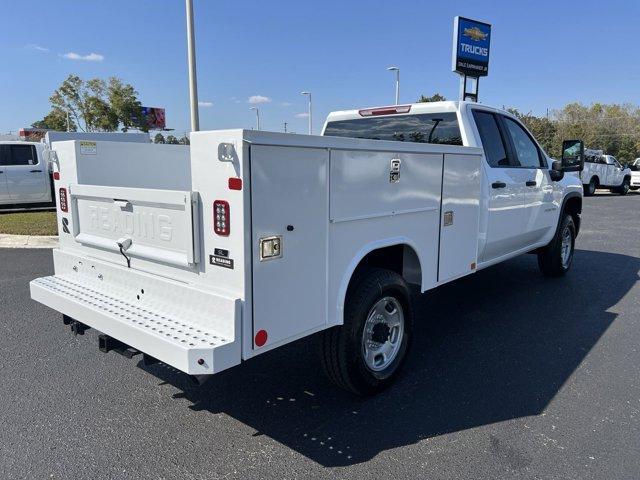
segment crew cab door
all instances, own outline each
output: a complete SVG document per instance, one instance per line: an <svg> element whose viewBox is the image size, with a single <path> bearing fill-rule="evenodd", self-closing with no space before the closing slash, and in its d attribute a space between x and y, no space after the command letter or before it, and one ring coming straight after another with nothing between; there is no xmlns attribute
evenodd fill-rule
<svg viewBox="0 0 640 480"><path fill-rule="evenodd" d="M525 214L524 195L525 183L529 174L522 169L516 168L510 155L506 135L497 115L493 112L477 109L472 109L473 115L481 142L485 153L485 173L484 195L487 200L488 207L484 213L485 217L483 222L486 226L486 236L484 249L479 252L479 261L484 262L505 256L521 248L524 242L525 232Z"/></svg>
<svg viewBox="0 0 640 480"><path fill-rule="evenodd" d="M623 169L615 157L611 156L607 159L612 163L608 167L609 170L608 185L614 186L618 186L622 184L623 178Z"/></svg>
<svg viewBox="0 0 640 480"><path fill-rule="evenodd" d="M7 184L9 196L12 203L29 203L46 201L48 198L48 190L49 186L48 177L48 168L43 158L39 156L35 145L27 144L22 145L18 144L11 144L6 146L8 149L8 156L5 157L5 163L3 169Z"/></svg>
<svg viewBox="0 0 640 480"><path fill-rule="evenodd" d="M10 203L10 199L9 197L5 171L6 169L6 160L9 152L8 145L0 145L0 204L5 203Z"/></svg>
<svg viewBox="0 0 640 480"><path fill-rule="evenodd" d="M549 234L550 230L554 229L557 223L557 206L554 202L553 191L553 186L543 154L526 128L514 119L506 116L501 117L510 145L514 162L518 168L524 173L524 221L525 219L523 243L520 248L538 243Z"/></svg>

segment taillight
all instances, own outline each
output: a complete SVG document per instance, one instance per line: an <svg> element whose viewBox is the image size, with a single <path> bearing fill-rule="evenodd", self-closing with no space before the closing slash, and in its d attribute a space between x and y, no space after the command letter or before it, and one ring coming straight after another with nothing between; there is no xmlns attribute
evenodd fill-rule
<svg viewBox="0 0 640 480"><path fill-rule="evenodd" d="M369 109L359 110L359 114L362 116L375 116L396 114L409 113L411 109L411 105L402 105L398 106L394 106L375 108Z"/></svg>
<svg viewBox="0 0 640 480"><path fill-rule="evenodd" d="M229 202L222 200L214 200L214 230L216 234L224 236L228 236L230 232L230 213Z"/></svg>
<svg viewBox="0 0 640 480"><path fill-rule="evenodd" d="M65 213L68 212L67 190L64 188L60 188L59 191L59 202L60 210Z"/></svg>

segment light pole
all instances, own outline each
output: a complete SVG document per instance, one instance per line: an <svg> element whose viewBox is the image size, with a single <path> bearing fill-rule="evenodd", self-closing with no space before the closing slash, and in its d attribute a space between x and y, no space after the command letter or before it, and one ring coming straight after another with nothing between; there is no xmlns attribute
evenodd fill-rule
<svg viewBox="0 0 640 480"><path fill-rule="evenodd" d="M191 126L191 131L199 131L199 126L198 104L197 87L196 68L195 49L194 23L193 16L193 0L186 0L187 41L188 53L189 84L190 100Z"/></svg>
<svg viewBox="0 0 640 480"><path fill-rule="evenodd" d="M259 130L260 130L260 121L259 108L257 107L250 107L251 110L255 110L256 114L256 129Z"/></svg>
<svg viewBox="0 0 640 480"><path fill-rule="evenodd" d="M399 104L399 100L400 78L400 70L397 66L392 66L387 68L388 71L395 71L396 73L395 97L395 104L397 105Z"/></svg>
<svg viewBox="0 0 640 480"><path fill-rule="evenodd" d="M300 93L303 95L308 96L308 134L311 135L313 134L312 121L312 97L311 92L304 91Z"/></svg>

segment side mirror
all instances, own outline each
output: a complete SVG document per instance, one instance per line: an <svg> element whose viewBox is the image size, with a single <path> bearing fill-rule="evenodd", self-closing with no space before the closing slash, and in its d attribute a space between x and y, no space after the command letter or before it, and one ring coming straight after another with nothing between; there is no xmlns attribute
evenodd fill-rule
<svg viewBox="0 0 640 480"><path fill-rule="evenodd" d="M584 142L580 140L564 140L562 146L562 158L561 162L563 171L566 172L582 171L584 168Z"/></svg>
<svg viewBox="0 0 640 480"><path fill-rule="evenodd" d="M563 165L562 161L556 160L555 159L552 163L552 167L550 171L549 170L550 177L552 181L559 181L563 179L564 175Z"/></svg>

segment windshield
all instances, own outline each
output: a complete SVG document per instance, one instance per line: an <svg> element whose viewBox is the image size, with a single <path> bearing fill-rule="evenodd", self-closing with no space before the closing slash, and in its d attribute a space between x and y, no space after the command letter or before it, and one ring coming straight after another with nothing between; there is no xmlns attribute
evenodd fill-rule
<svg viewBox="0 0 640 480"><path fill-rule="evenodd" d="M330 136L347 137L380 140L402 141L422 143L462 145L462 140L456 114L451 112L405 115L398 115L379 117L371 117L329 122L323 135Z"/></svg>

